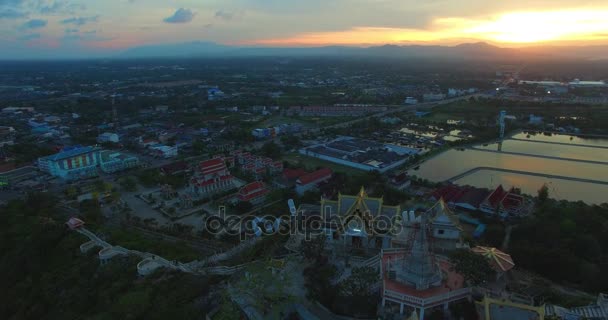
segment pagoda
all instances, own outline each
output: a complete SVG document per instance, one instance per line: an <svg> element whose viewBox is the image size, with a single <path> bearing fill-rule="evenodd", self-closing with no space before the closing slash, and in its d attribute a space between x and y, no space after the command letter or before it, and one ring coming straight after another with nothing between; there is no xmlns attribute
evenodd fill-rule
<svg viewBox="0 0 608 320"><path fill-rule="evenodd" d="M424 319L425 310L443 305L446 310L449 303L458 300L469 298L471 294L471 288L466 287L463 276L455 272L448 259L433 253L430 236L431 224L427 215L423 214L418 225L413 226L414 230L410 233L410 238L405 248L386 249L381 252L382 300L382 306L393 305L398 305L400 314L404 313L405 306L409 308L409 312L418 312L420 320Z"/></svg>

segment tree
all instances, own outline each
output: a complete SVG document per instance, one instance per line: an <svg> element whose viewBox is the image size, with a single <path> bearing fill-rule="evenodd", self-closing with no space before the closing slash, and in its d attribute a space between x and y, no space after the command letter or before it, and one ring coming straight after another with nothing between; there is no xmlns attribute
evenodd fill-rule
<svg viewBox="0 0 608 320"><path fill-rule="evenodd" d="M120 185L127 191L132 192L137 191L137 184L134 178L130 176L129 176L122 178L120 181Z"/></svg>
<svg viewBox="0 0 608 320"><path fill-rule="evenodd" d="M339 291L340 295L348 297L365 297L370 296L370 288L374 285L379 281L379 275L377 271L370 267L354 267L351 272L350 276L339 284Z"/></svg>
<svg viewBox="0 0 608 320"><path fill-rule="evenodd" d="M239 214L243 214L249 212L253 209L253 206L250 202L246 201L240 201L235 205L235 209Z"/></svg>
<svg viewBox="0 0 608 320"><path fill-rule="evenodd" d="M272 158L279 158L281 155L281 148L275 143L271 141L271 142L266 143L262 146L261 151L262 154L267 157Z"/></svg>
<svg viewBox="0 0 608 320"><path fill-rule="evenodd" d="M545 203L548 199L549 193L549 189L547 185L545 184L544 183L538 191L538 200L541 205Z"/></svg>
<svg viewBox="0 0 608 320"><path fill-rule="evenodd" d="M450 257L450 261L453 265L455 271L463 276L466 280L471 282L474 285L479 285L491 280L494 276L495 272L491 267L485 257L476 254L468 250L462 249L453 251Z"/></svg>
<svg viewBox="0 0 608 320"><path fill-rule="evenodd" d="M378 272L374 269L369 267L354 267L352 271L351 275L345 280L338 284L338 295L334 304L334 309L338 312L356 316L360 315L371 316L376 314L377 298L376 291L371 289L377 284L380 279Z"/></svg>
<svg viewBox="0 0 608 320"><path fill-rule="evenodd" d="M317 236L309 240L305 240L301 242L301 246L300 248L303 255L307 260L312 261L319 261L323 255L325 248L326 242L326 238L322 235Z"/></svg>

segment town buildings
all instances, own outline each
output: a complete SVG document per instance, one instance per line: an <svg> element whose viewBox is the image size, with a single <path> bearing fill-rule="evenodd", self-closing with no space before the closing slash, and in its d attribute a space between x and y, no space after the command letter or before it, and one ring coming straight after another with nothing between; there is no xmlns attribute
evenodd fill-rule
<svg viewBox="0 0 608 320"><path fill-rule="evenodd" d="M115 133L108 132L104 132L97 137L97 142L102 143L118 143L120 140L119 135Z"/></svg>
<svg viewBox="0 0 608 320"><path fill-rule="evenodd" d="M64 147L59 153L38 159L37 164L40 170L48 173L53 176L66 180L75 180L98 176L98 167L105 173L112 173L139 166L139 159L135 156L107 150L100 150L99 148L87 146Z"/></svg>
<svg viewBox="0 0 608 320"><path fill-rule="evenodd" d="M270 158L261 156L254 155L249 152L244 152L240 150L236 150L230 153L234 159L234 163L244 172L251 174L255 180L260 180L265 174L272 175L280 174L283 170L283 163L280 161L276 161Z"/></svg>
<svg viewBox="0 0 608 320"><path fill-rule="evenodd" d="M169 158L176 157L178 154L178 147L176 146L171 146L159 144L157 144L149 146L150 154L157 157L164 158Z"/></svg>
<svg viewBox="0 0 608 320"><path fill-rule="evenodd" d="M332 106L292 106L287 111L287 115L310 116L337 116L356 117L372 113L376 113L386 111L388 107L369 105L336 105Z"/></svg>
<svg viewBox="0 0 608 320"><path fill-rule="evenodd" d="M0 147L2 147L8 145L13 145L16 132L16 131L13 127L5 126L0 126Z"/></svg>
<svg viewBox="0 0 608 320"><path fill-rule="evenodd" d="M139 166L139 159L135 156L113 151L105 150L99 151L99 162L100 168L103 172L108 173L112 173L125 170L127 169L134 168Z"/></svg>

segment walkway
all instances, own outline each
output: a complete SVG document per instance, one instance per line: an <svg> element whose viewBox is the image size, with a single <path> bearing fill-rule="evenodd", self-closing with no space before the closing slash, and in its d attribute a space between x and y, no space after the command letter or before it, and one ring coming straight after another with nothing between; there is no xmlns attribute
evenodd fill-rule
<svg viewBox="0 0 608 320"><path fill-rule="evenodd" d="M528 142L537 143L551 144L562 145L571 146L582 147L597 148L604 149L608 149L608 146L589 145L583 144L572 143L556 142L545 141L535 140L516 138L511 137L507 140L512 140Z"/></svg>
<svg viewBox="0 0 608 320"><path fill-rule="evenodd" d="M608 181L604 181L598 180L588 179L572 177L556 175L541 173L508 169L492 167L487 167L483 166L481 167L477 167L469 170L446 180L448 182L453 182L476 172L484 170L494 171L517 174L533 176L546 178L553 179L559 179L579 182L588 183L598 184L603 185L608 185Z"/></svg>
<svg viewBox="0 0 608 320"><path fill-rule="evenodd" d="M477 151L494 153L514 155L539 158L556 160L569 161L579 162L586 163L604 165L608 165L608 162L600 161L589 160L569 158L565 158L553 156L542 155L538 155L525 153L508 151L500 151L480 148L478 147L469 147L469 149ZM605 147L600 147L603 148Z"/></svg>
<svg viewBox="0 0 608 320"><path fill-rule="evenodd" d="M191 262L185 263L177 261L171 261L161 256L151 253L132 250L119 246L114 246L103 240L94 233L83 227L81 227L73 230L87 237L90 241L82 245L80 250L87 250L96 246L102 248L99 254L100 260L106 260L118 255L131 255L139 257L143 259L137 266L139 275L146 275L151 273L158 268L162 267L183 272L195 274L207 274L230 275L242 269L243 265L232 266L228 267L224 266L208 267L206 261L200 261L196 260Z"/></svg>

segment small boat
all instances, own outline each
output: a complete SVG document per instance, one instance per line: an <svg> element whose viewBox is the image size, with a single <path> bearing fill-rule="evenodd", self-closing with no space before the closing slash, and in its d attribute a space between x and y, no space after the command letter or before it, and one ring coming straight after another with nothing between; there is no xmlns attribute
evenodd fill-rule
<svg viewBox="0 0 608 320"><path fill-rule="evenodd" d="M416 166L414 169L415 171L419 170L420 166Z"/></svg>

